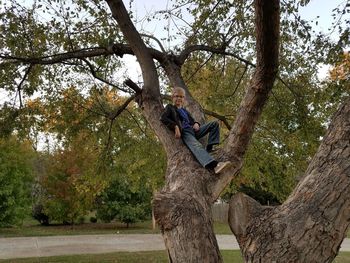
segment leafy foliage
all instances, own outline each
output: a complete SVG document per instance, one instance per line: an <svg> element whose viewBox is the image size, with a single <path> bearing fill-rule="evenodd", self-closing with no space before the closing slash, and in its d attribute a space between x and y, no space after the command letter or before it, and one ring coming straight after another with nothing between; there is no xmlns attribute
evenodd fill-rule
<svg viewBox="0 0 350 263"><path fill-rule="evenodd" d="M287 84L283 79L276 82L272 95L263 113L245 158L245 165L241 172L224 194L225 198L235 192L242 190L241 185L254 189L268 192L281 202L286 198L302 175L315 152L324 133L331 111L327 110L330 100L320 96L320 89L324 89L325 85L314 79L312 75L316 74L316 69L308 69L301 71L304 65L300 65L300 72ZM234 119L236 110L244 94L243 87L247 85L252 73L250 66L228 59L224 61L218 57L214 57L193 76L193 70L204 61L199 57L193 57L191 61L186 67L185 76L192 76L190 88L195 97L199 99L204 108L218 113L226 117L231 124ZM227 132L222 124L223 135L221 140L225 140ZM222 61L228 65L223 70ZM337 99L336 106L340 103L341 99ZM339 88L344 91L344 86L340 85Z"/></svg>
<svg viewBox="0 0 350 263"><path fill-rule="evenodd" d="M114 219L116 219L127 224L127 226L132 223L149 218L151 214L151 199L152 193L150 188L148 188L140 181L138 185L131 185L126 178L116 177L110 184L108 188L99 196L97 206L97 217L104 221L109 222Z"/></svg>
<svg viewBox="0 0 350 263"><path fill-rule="evenodd" d="M88 211L92 209L93 203L97 194L105 187L105 181L98 175L95 167L98 158L92 146L82 142L86 140L83 135L74 142L71 150L58 150L49 158L46 175L41 178L41 186L45 190L44 195L41 199L44 209L45 214L49 216L50 220L53 220L70 223L75 223L79 217L85 215Z"/></svg>
<svg viewBox="0 0 350 263"><path fill-rule="evenodd" d="M3 3L0 15L1 34L0 39L0 88L14 95L15 101L3 105L0 111L0 136L14 134L31 141L34 148L40 149L38 141L43 134L55 142L47 144L45 160L41 163L46 169L37 175L42 190L37 200L51 217L64 221L73 221L90 209L94 199L108 184L108 178L127 177L128 187L136 187L141 181L148 190L157 189L164 180L159 176L165 169L165 155L137 106L131 103L117 119L111 117L126 100L125 92L134 93L121 85L126 75L120 68L121 62L113 45L124 40L104 1L77 0L20 2L12 0ZM334 18L333 29L338 31L340 37L337 42L324 34L314 32L311 24L301 19L298 13L299 8L308 4L309 0L285 0L281 6L281 37L279 79L276 83L272 96L261 119L246 157L246 164L240 175L226 192L230 194L242 185L271 193L280 201L284 200L304 170L316 149L333 110L349 92L343 87L348 87L348 58L342 58L343 51L349 44L349 27L344 27L341 21L348 25L350 20L344 16L349 9L348 3L333 10ZM226 117L231 124L234 120L236 111L254 70L252 65L255 61L253 19L253 6L251 1L182 1L173 2L172 7L148 17L142 23L164 18L169 23L165 28L170 52L177 52L183 47L193 44L209 45L229 52L232 56L220 56L202 52L193 53L182 68L183 78L193 94L203 107ZM316 77L318 68L323 63L335 65L330 80L322 83ZM81 53L97 49L114 50L116 55L85 57ZM80 57L60 60L61 55L78 52ZM97 83L96 78L103 78L109 85ZM191 17L190 23L170 24L181 21ZM129 11L135 23L139 22L134 13ZM173 39L175 48L170 48L170 43ZM223 141L227 132L223 129ZM177 42L186 37L184 42ZM160 71L161 78L166 79ZM124 92L121 96L118 89Z"/></svg>
<svg viewBox="0 0 350 263"><path fill-rule="evenodd" d="M6 226L18 224L29 214L31 201L31 184L33 181L33 163L34 153L28 142L20 142L16 137L12 136L8 138L0 140L0 221L0 226Z"/></svg>
<svg viewBox="0 0 350 263"><path fill-rule="evenodd" d="M165 157L160 146L147 126L146 122L136 108L132 106L115 121L108 119L111 113L123 103L124 98L120 97L112 90L106 88L101 90L93 89L88 96L83 96L75 87L63 91L61 95L56 98L45 98L28 101L25 110L36 114L38 122L36 126L38 130L54 135L57 143L54 150L50 150L43 155L42 164L45 168L39 177L38 194L36 198L36 206L43 207L43 214L49 216L49 221L56 220L61 222L74 223L82 216L92 209L96 198L109 184L110 179L117 174L127 175L132 184L138 184L143 179L145 189L151 192L159 187L163 180L158 175L165 167ZM29 119L22 116L23 122L30 121L32 115L27 115ZM152 156L148 155L151 150L153 152Z"/></svg>

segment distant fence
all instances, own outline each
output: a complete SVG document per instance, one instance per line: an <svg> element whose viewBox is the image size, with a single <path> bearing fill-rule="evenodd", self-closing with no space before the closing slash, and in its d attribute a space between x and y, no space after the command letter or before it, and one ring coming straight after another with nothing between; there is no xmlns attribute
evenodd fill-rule
<svg viewBox="0 0 350 263"><path fill-rule="evenodd" d="M212 216L214 221L226 223L228 222L228 214L229 204L227 203L215 203L212 207Z"/></svg>

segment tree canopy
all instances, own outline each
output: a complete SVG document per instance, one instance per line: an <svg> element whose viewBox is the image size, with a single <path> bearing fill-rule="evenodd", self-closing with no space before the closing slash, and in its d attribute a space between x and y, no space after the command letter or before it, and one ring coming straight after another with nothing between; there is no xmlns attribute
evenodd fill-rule
<svg viewBox="0 0 350 263"><path fill-rule="evenodd" d="M132 50L124 44L123 36L112 18L106 3L97 1L35 1L31 3L22 3L18 1L5 1L1 13L2 45L0 69L2 73L0 80L2 89L7 91L13 99L3 104L1 122L12 124L2 125L3 135L16 131L35 142L42 133L68 138L76 130L89 126L90 131L108 134L105 123L115 119L138 92L122 83L127 79L122 77L126 70L119 67L125 62L120 58L125 54L133 54ZM281 8L281 49L279 77L272 96L261 120L246 160L248 164L241 174L245 182L251 185L257 184L274 193L281 201L287 196L295 183L295 175L300 175L306 166L306 162L315 151L330 115L343 96L339 92L332 95L326 95L334 92L327 83L321 83L316 77L319 63L341 64L342 50L348 46L347 29L342 26L348 23L346 1L334 10L335 21L332 28L340 34L339 42L334 42L324 34L314 31L312 25L300 18L297 10L309 1L283 1ZM135 3L130 2L129 13L138 28L143 23L156 23L164 20L169 22L163 31L167 33L159 39L141 27L142 36L158 61L165 64L158 50L180 55L178 59L186 59L183 69L183 78L192 93L209 115L219 118L225 127L230 128L246 86L253 73L255 66L253 6L245 1L208 3L204 1L178 1L164 10L156 10L139 22ZM131 95L130 99L124 99L124 105L117 105L110 101L100 101L100 94L106 91L121 92L122 96ZM56 117L69 119L59 121L49 129L43 128L45 117L55 121ZM276 167L270 167L271 177L259 176L259 169L266 169L266 163L273 163ZM160 67L160 73L165 93L173 80L167 79ZM76 110L85 108L90 110L80 120ZM40 101L44 106L43 111L34 105ZM321 97L319 92L321 85L325 91ZM61 111L55 111L60 103L63 107ZM333 103L329 104L329 96L333 96ZM118 126L118 120L110 123ZM182 53L180 49L190 47ZM88 94L90 102L85 103ZM129 116L130 124L134 117ZM264 159L259 158L264 153Z"/></svg>

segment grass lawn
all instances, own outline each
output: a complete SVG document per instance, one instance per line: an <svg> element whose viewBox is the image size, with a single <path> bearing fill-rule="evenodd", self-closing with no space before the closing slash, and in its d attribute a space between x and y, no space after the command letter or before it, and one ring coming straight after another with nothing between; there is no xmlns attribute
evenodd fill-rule
<svg viewBox="0 0 350 263"><path fill-rule="evenodd" d="M160 233L159 229L152 230L152 221L147 221L134 224L126 228L126 225L118 222L108 223L88 223L71 226L65 225L58 225L42 226L33 220L27 220L22 227L4 228L0 228L0 237L40 236L65 235L100 234L111 234L115 233L126 234L136 233L141 234L151 234ZM153 251L151 252L123 252L103 254L98 254L63 256L4 260L0 260L0 262L13 263L34 263L38 262L42 263L51 262L65 262L70 263L89 262L93 263L106 262L116 262L120 263L137 262L151 262L168 262L166 253L163 251ZM233 262L238 263L243 262L239 250L221 250L224 262ZM214 230L216 234L232 234L228 224L224 223L214 222ZM336 263L350 263L350 252L343 252L338 255L334 261Z"/></svg>
<svg viewBox="0 0 350 263"><path fill-rule="evenodd" d="M9 237L32 236L42 236L65 235L72 235L95 234L113 234L117 233L122 234L155 234L160 233L159 229L157 228L153 230L151 221L145 221L130 225L127 229L125 224L119 222L105 223L87 223L75 225L72 226L68 225L55 224L48 226L41 226L37 221L33 220L28 220L20 227L0 228L0 237ZM222 223L214 223L214 230L216 234L233 234L229 228L228 224Z"/></svg>
<svg viewBox="0 0 350 263"><path fill-rule="evenodd" d="M0 260L1 263L46 263L50 262L55 263L61 262L62 263L105 263L109 262L126 263L145 263L143 262L152 263L168 263L167 256L165 251L152 251L150 252L123 252L103 254L85 255L62 256L39 258L12 259L10 260ZM224 262L228 262L243 263L240 251L236 250L221 250ZM350 263L350 252L343 252L333 261L336 263Z"/></svg>
<svg viewBox="0 0 350 263"><path fill-rule="evenodd" d="M103 254L85 255L63 256L40 258L12 259L14 260L0 260L1 263L34 263L38 262L43 263L52 262L59 263L57 262L74 263L81 263L85 262L94 263L105 263L109 262L128 263L146 263L167 263L168 261L167 256L165 251L149 251L145 252L123 252ZM223 250L221 252L225 262L232 262L239 263L243 262L242 258L238 250Z"/></svg>
<svg viewBox="0 0 350 263"><path fill-rule="evenodd" d="M125 224L119 222L105 223L87 223L74 225L70 225L54 224L47 226L42 226L36 221L29 221L24 223L22 227L0 228L0 237L9 237L32 236L42 236L65 235L73 235L96 234L113 234L117 233L124 234L136 234L134 233L144 234L161 233L157 227L154 231L152 228L152 222L150 221L141 222L130 225L128 229Z"/></svg>

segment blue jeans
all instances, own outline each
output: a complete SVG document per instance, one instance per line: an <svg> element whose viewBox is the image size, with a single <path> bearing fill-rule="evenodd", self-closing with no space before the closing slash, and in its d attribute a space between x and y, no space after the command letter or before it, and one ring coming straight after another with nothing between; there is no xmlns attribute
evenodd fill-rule
<svg viewBox="0 0 350 263"><path fill-rule="evenodd" d="M212 121L200 126L200 130L196 132L191 128L186 128L182 130L182 139L184 143L189 149L201 165L204 167L215 160L206 150L203 146L198 140L204 136L209 133L208 140L208 145L212 145L219 144L220 135L218 121Z"/></svg>

